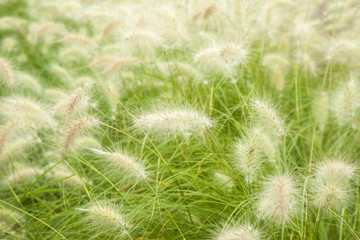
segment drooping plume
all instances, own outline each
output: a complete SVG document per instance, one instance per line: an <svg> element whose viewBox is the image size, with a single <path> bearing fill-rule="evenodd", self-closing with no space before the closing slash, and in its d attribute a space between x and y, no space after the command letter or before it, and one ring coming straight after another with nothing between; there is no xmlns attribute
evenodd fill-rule
<svg viewBox="0 0 360 240"><path fill-rule="evenodd" d="M217 240L260 240L261 238L261 232L249 224L239 225L241 224L237 224L235 225L226 227L220 230L212 239Z"/></svg>
<svg viewBox="0 0 360 240"><path fill-rule="evenodd" d="M286 175L279 175L273 177L266 182L262 193L260 197L259 206L259 215L264 218L268 218L273 220L281 224L287 223L296 215L297 211L297 201L298 199L296 186L293 179Z"/></svg>
<svg viewBox="0 0 360 240"><path fill-rule="evenodd" d="M134 118L134 126L140 130L150 133L158 134L163 135L181 135L185 136L191 133L203 133L206 129L210 128L213 124L212 120L202 113L194 109L178 107L173 108L167 108L161 109L159 108L154 111L145 112L139 115Z"/></svg>
<svg viewBox="0 0 360 240"><path fill-rule="evenodd" d="M102 156L106 158L107 162L106 164L110 164L111 165L111 169L117 171L119 170L127 173L139 179L144 179L148 176L147 175L145 168L142 164L133 157L127 154L118 152L107 152L95 149L89 149L93 152Z"/></svg>

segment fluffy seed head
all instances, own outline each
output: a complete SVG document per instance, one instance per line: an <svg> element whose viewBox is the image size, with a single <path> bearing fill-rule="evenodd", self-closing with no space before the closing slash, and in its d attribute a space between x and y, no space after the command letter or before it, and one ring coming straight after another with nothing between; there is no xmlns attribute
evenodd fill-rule
<svg viewBox="0 0 360 240"><path fill-rule="evenodd" d="M344 184L333 182L329 182L329 183L317 180L315 180L313 188L313 203L315 207L327 207L335 210L339 210L349 202L350 194L349 190L347 188Z"/></svg>
<svg viewBox="0 0 360 240"><path fill-rule="evenodd" d="M165 62L157 63L156 67L157 66L161 73L167 76L173 76L181 79L182 81L184 77L184 79L187 80L191 78L197 81L202 81L203 77L200 71L194 67L189 64L181 62L173 61L171 62Z"/></svg>
<svg viewBox="0 0 360 240"><path fill-rule="evenodd" d="M13 86L15 84L14 79L14 73L13 69L11 65L6 59L2 58L0 58L0 82L1 82L5 85L9 87Z"/></svg>
<svg viewBox="0 0 360 240"><path fill-rule="evenodd" d="M240 140L235 144L234 151L234 155L235 163L240 172L244 175L246 182L250 184L253 182L256 177L262 162L262 156L263 150L261 145L262 141L262 134L260 129L255 128L250 131L247 138Z"/></svg>
<svg viewBox="0 0 360 240"><path fill-rule="evenodd" d="M316 172L316 177L320 180L324 182L348 182L354 178L355 176L355 172L356 168L352 165L345 162L344 160L340 159L330 159L326 161L321 163Z"/></svg>
<svg viewBox="0 0 360 240"><path fill-rule="evenodd" d="M8 140L10 137L15 131L18 124L14 122L10 122L5 125L0 127L0 155L1 155L6 145Z"/></svg>
<svg viewBox="0 0 360 240"><path fill-rule="evenodd" d="M36 32L36 37L39 38L48 37L54 35L62 35L66 34L67 31L64 25L59 23L51 22L48 22L41 24L38 28Z"/></svg>
<svg viewBox="0 0 360 240"><path fill-rule="evenodd" d="M287 71L289 64L288 60L283 55L274 53L272 53L264 56L263 61L262 63L265 68L270 71L270 74L271 82L276 88L276 89L280 91L283 90L285 83L285 75Z"/></svg>
<svg viewBox="0 0 360 240"><path fill-rule="evenodd" d="M56 115L64 115L68 119L72 117L75 113L85 109L88 104L89 98L88 99L88 94L91 88L91 84L86 84L85 86L77 89L67 98L60 102L55 106L54 113Z"/></svg>
<svg viewBox="0 0 360 240"><path fill-rule="evenodd" d="M9 53L10 53L17 49L18 43L16 39L12 37L7 37L2 40L2 42L1 46L4 52Z"/></svg>
<svg viewBox="0 0 360 240"><path fill-rule="evenodd" d="M354 51L355 53L358 48L358 45L356 41L352 39L341 38L339 39L332 39L326 54L326 59L331 61L332 60L339 60L343 61L342 59L346 58L349 56L353 55Z"/></svg>
<svg viewBox="0 0 360 240"><path fill-rule="evenodd" d="M214 175L216 181L220 182L220 184L229 187L227 188L232 188L234 186L234 182L233 182L232 178L226 175L216 172Z"/></svg>
<svg viewBox="0 0 360 240"><path fill-rule="evenodd" d="M136 58L130 57L120 57L122 58L106 55L105 56L101 56L94 59L92 63L91 62L89 66L93 68L101 68L103 69L103 73L108 74L110 74L122 71L122 70L138 66L140 65L140 60L139 62Z"/></svg>
<svg viewBox="0 0 360 240"><path fill-rule="evenodd" d="M158 110L151 112L145 113L135 117L134 122L135 127L146 132L152 132L157 134L170 135L188 135L193 132L202 132L211 127L213 122L205 115L197 111L192 109L180 108L168 108L170 109Z"/></svg>
<svg viewBox="0 0 360 240"><path fill-rule="evenodd" d="M131 32L124 36L124 40L127 41L133 41L138 43L139 44L143 43L145 41L149 41L153 43L160 43L160 38L155 34L151 32L145 31L133 31L135 32Z"/></svg>
<svg viewBox="0 0 360 240"><path fill-rule="evenodd" d="M53 74L61 80L61 82L65 84L65 85L69 85L71 84L71 80L73 79L70 73L64 68L58 65L54 64L50 67L50 69L51 73Z"/></svg>
<svg viewBox="0 0 360 240"><path fill-rule="evenodd" d="M322 93L319 99L314 103L313 107L314 117L316 118L319 125L320 130L324 130L325 127L327 123L329 115L330 104L329 99L329 95L326 93Z"/></svg>
<svg viewBox="0 0 360 240"><path fill-rule="evenodd" d="M89 149L92 151L96 153L105 157L109 161L112 166L112 169L115 170L115 168L119 168L123 171L128 173L138 179L145 179L147 174L144 166L136 160L131 156L123 153L115 152L105 152L100 150L94 149Z"/></svg>
<svg viewBox="0 0 360 240"><path fill-rule="evenodd" d="M102 31L101 37L105 37L109 35L115 31L117 27L118 28L121 24L122 22L118 20L113 20L111 21L105 25Z"/></svg>
<svg viewBox="0 0 360 240"><path fill-rule="evenodd" d="M20 134L14 138L8 141L7 142L1 150L0 148L0 162L13 162L18 159L27 157L30 151L34 149L35 145L41 142L41 140L33 133L27 129Z"/></svg>
<svg viewBox="0 0 360 240"><path fill-rule="evenodd" d="M125 35L124 38L125 41L133 51L136 55L137 54L144 56L154 56L155 54L155 48L161 46L162 42L162 40L159 35L156 34L152 32L146 31L134 31Z"/></svg>
<svg viewBox="0 0 360 240"><path fill-rule="evenodd" d="M72 121L68 126L62 139L61 144L62 151L68 151L76 139L82 135L88 130L92 128L97 125L98 121L97 119L96 119L92 116L86 116L79 119Z"/></svg>
<svg viewBox="0 0 360 240"><path fill-rule="evenodd" d="M0 104L0 113L4 115L5 119L11 121L18 122L26 126L32 127L37 129L42 128L50 127L56 125L46 108L46 106L41 103L26 97L16 96L16 97L4 99Z"/></svg>
<svg viewBox="0 0 360 240"><path fill-rule="evenodd" d="M37 94L41 94L42 90L43 90L41 85L38 80L31 76L31 75L25 73L21 73L20 72L16 73L16 87L22 89L29 91L31 91Z"/></svg>
<svg viewBox="0 0 360 240"><path fill-rule="evenodd" d="M70 46L62 49L61 50L59 53L59 60L61 60L63 64L67 64L67 66L71 67L74 62L78 63L82 63L87 61L92 55L92 52L91 52L86 49L82 47L76 46Z"/></svg>
<svg viewBox="0 0 360 240"><path fill-rule="evenodd" d="M24 34L25 32L26 26L28 23L29 22L25 19L17 17L7 16L5 16L0 18L0 30L4 30L17 31L20 33Z"/></svg>
<svg viewBox="0 0 360 240"><path fill-rule="evenodd" d="M342 207L349 203L351 196L351 181L355 176L356 167L346 162L340 158L333 158L320 163L316 170L313 181L312 186L312 191L313 203L315 207L326 207L338 210Z"/></svg>
<svg viewBox="0 0 360 240"><path fill-rule="evenodd" d="M64 38L61 41L65 43L73 44L78 45L84 47L90 48L92 49L97 48L97 45L92 40L85 36L75 34L71 34L69 35L68 35Z"/></svg>
<svg viewBox="0 0 360 240"><path fill-rule="evenodd" d="M260 240L261 235L259 231L255 228L248 224L244 224L246 225L237 225L223 228L213 239L216 240Z"/></svg>
<svg viewBox="0 0 360 240"><path fill-rule="evenodd" d="M55 178L63 180L65 184L67 184L71 186L81 185L82 184L82 180L74 173L72 169L71 169L65 165L58 165L50 171L51 175Z"/></svg>
<svg viewBox="0 0 360 240"><path fill-rule="evenodd" d="M40 176L43 171L41 168L35 167L24 167L7 176L7 181L11 184L19 184L27 182L32 182L36 180L38 176Z"/></svg>
<svg viewBox="0 0 360 240"><path fill-rule="evenodd" d="M219 44L213 47L207 48L204 49L195 54L194 58L194 62L198 64L205 69L210 69L220 73L227 74L232 74L236 67L245 65L249 55L249 51L240 43L226 43L224 44Z"/></svg>
<svg viewBox="0 0 360 240"><path fill-rule="evenodd" d="M285 134L285 126L284 121L279 115L277 111L268 103L264 101L258 99L253 101L252 106L255 113L257 115L257 119L264 127L269 132L277 138Z"/></svg>
<svg viewBox="0 0 360 240"><path fill-rule="evenodd" d="M358 80L352 77L348 82L338 88L335 92L334 97L334 101L332 105L332 111L339 125L345 125L349 123L353 122L356 115L359 110L360 104L360 84ZM353 127L356 126L354 122Z"/></svg>
<svg viewBox="0 0 360 240"><path fill-rule="evenodd" d="M126 229L130 228L130 223L127 221L125 216L121 213L116 205L112 203L108 202L93 202L87 209L83 209L87 212L86 220L93 226L103 230L109 230L118 232L119 235L128 233Z"/></svg>
<svg viewBox="0 0 360 240"><path fill-rule="evenodd" d="M297 201L297 191L293 179L285 175L280 175L272 178L266 183L265 188L260 198L259 205L259 212L260 216L272 219L279 223L283 224L289 222L296 213Z"/></svg>
<svg viewBox="0 0 360 240"><path fill-rule="evenodd" d="M199 19L205 20L209 18L216 13L216 12L221 10L219 6L217 4L213 2L206 6L198 12L193 16L193 20L201 20Z"/></svg>

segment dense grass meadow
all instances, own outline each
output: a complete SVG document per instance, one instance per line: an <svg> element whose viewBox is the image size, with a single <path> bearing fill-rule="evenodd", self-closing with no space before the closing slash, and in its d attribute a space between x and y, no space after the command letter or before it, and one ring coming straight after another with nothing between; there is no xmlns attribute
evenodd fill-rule
<svg viewBox="0 0 360 240"><path fill-rule="evenodd" d="M0 239L67 240L111 239L212 240L360 240L360 113L360 0L38 0L0 0Z"/></svg>

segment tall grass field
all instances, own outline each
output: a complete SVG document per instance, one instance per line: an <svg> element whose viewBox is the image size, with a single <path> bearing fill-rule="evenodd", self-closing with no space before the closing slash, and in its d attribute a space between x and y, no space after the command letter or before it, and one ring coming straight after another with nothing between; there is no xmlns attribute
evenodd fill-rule
<svg viewBox="0 0 360 240"><path fill-rule="evenodd" d="M0 239L63 240L148 240L360 240L360 4L360 0L0 0Z"/></svg>

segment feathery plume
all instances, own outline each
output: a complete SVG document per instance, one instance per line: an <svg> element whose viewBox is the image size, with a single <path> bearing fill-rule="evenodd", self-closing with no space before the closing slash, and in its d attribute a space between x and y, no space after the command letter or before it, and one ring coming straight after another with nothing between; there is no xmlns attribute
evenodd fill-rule
<svg viewBox="0 0 360 240"><path fill-rule="evenodd" d="M127 173L128 173L138 179L146 179L147 175L146 171L144 166L140 163L133 157L129 155L124 153L114 152L105 152L100 150L94 149L88 149L91 151L99 155L104 156L111 165L111 169L115 170L118 168Z"/></svg>
<svg viewBox="0 0 360 240"><path fill-rule="evenodd" d="M239 225L241 224L235 224L237 225L225 227L218 232L212 239L217 240L259 240L261 239L261 235L260 231L253 227L249 224Z"/></svg>
<svg viewBox="0 0 360 240"><path fill-rule="evenodd" d="M25 73L21 73L19 72L15 75L16 83L16 87L21 89L33 92L37 94L40 94L42 91L42 87L38 80L31 76L31 75Z"/></svg>
<svg viewBox="0 0 360 240"><path fill-rule="evenodd" d="M43 104L29 98L20 96L16 96L18 97L8 98L4 99L0 104L0 113L4 115L5 119L9 121L13 121L21 123L25 126L32 127L36 129L40 129L48 127L55 126L56 124L55 122L49 114L49 112Z"/></svg>
<svg viewBox="0 0 360 240"><path fill-rule="evenodd" d="M330 103L329 94L323 92L323 93L320 94L320 98L316 100L316 101L313 106L314 117L316 118L320 129L322 132L325 128L329 117Z"/></svg>
<svg viewBox="0 0 360 240"><path fill-rule="evenodd" d="M19 234L19 229L16 228L18 224L22 222L23 220L22 215L17 212L4 208L0 208L0 228L1 230L0 234L0 238L4 239L8 239L11 238L10 233L11 235L15 234Z"/></svg>
<svg viewBox="0 0 360 240"><path fill-rule="evenodd" d="M195 20L200 19L205 20L209 18L213 15L218 11L220 10L220 8L217 4L213 2L206 6L193 16L193 20Z"/></svg>
<svg viewBox="0 0 360 240"><path fill-rule="evenodd" d="M2 151L0 148L0 162L7 162L14 161L21 158L25 158L29 153L32 149L33 150L36 145L36 144L41 143L41 140L33 133L29 131L24 132L24 133L9 141L7 143L3 148Z"/></svg>
<svg viewBox="0 0 360 240"><path fill-rule="evenodd" d="M224 14L228 14L226 10L226 3L228 2L218 1L197 1L195 2L200 3L199 6L195 7L195 11L192 15L191 21L192 19L196 26L198 26L198 28L217 32L218 31L220 31L226 27L227 22Z"/></svg>
<svg viewBox="0 0 360 240"><path fill-rule="evenodd" d="M279 223L282 224L288 223L291 219L297 212L297 190L294 182L292 178L286 175L279 175L273 177L265 184L264 189L260 197L259 208L258 208L260 216L274 220Z"/></svg>
<svg viewBox="0 0 360 240"><path fill-rule="evenodd" d="M162 74L163 74L167 76L173 76L178 78L178 79L182 80L182 78L185 78L185 80L193 79L197 81L199 81L203 80L203 77L199 70L195 68L189 64L181 62L173 61L169 62L165 62L157 63L156 65Z"/></svg>
<svg viewBox="0 0 360 240"><path fill-rule="evenodd" d="M343 184L333 182L327 183L319 180L315 180L313 184L314 185L312 189L313 193L313 202L314 206L319 208L322 207L327 207L331 209L338 210L339 210L344 206L345 206L349 203L350 197L350 193L346 186L342 185Z"/></svg>
<svg viewBox="0 0 360 240"><path fill-rule="evenodd" d="M332 158L328 160L319 164L319 165L316 172L316 177L325 182L348 182L353 179L354 179L355 175L355 173L356 167L351 164L346 163L342 158Z"/></svg>
<svg viewBox="0 0 360 240"><path fill-rule="evenodd" d="M40 25L37 30L36 32L36 36L37 38L41 38L48 37L54 35L62 35L66 34L67 31L65 26L62 24L53 22L49 21L51 22L46 22Z"/></svg>
<svg viewBox="0 0 360 240"><path fill-rule="evenodd" d="M285 77L289 63L287 59L283 56L279 54L273 53L269 54L268 54L263 57L263 61L262 63L264 67L270 71L270 74L271 82L275 87L277 90L282 91L284 87L285 83Z"/></svg>
<svg viewBox="0 0 360 240"><path fill-rule="evenodd" d="M87 116L80 118L81 119L74 120L69 124L62 139L61 144L62 151L67 152L77 138L84 134L86 131L92 128L97 125L98 121L97 119L96 119L92 116Z"/></svg>
<svg viewBox="0 0 360 240"><path fill-rule="evenodd" d="M9 16L5 16L0 18L0 30L3 30L16 31L22 34L25 34L26 24L27 26L28 22L27 20L22 18Z"/></svg>
<svg viewBox="0 0 360 240"><path fill-rule="evenodd" d="M127 219L125 215L121 213L118 206L110 202L92 202L90 206L82 210L87 212L85 219L88 222L93 226L105 231L111 231L117 233L116 235L128 234L127 229L129 229L131 226Z"/></svg>
<svg viewBox="0 0 360 240"><path fill-rule="evenodd" d="M16 50L17 49L18 43L16 39L12 37L7 37L2 40L2 42L1 46L4 52L9 53L10 53Z"/></svg>
<svg viewBox="0 0 360 240"><path fill-rule="evenodd" d="M212 120L202 113L190 108L184 108L177 107L173 108L161 109L150 112L146 112L135 117L134 120L134 126L139 129L147 132L164 135L181 135L186 136L193 132L199 132L201 133L212 126L213 124Z"/></svg>
<svg viewBox="0 0 360 240"><path fill-rule="evenodd" d="M85 134L85 136L77 138L72 145L70 151L77 152L84 151L89 148L100 148L101 146L97 138L90 136L86 136Z"/></svg>
<svg viewBox="0 0 360 240"><path fill-rule="evenodd" d="M115 32L115 30L123 23L119 20L113 20L109 22L104 26L104 27L101 34L101 37L105 37L110 35L111 34Z"/></svg>
<svg viewBox="0 0 360 240"><path fill-rule="evenodd" d="M264 101L257 99L252 102L252 106L255 113L256 113L257 119L259 122L264 128L266 130L270 133L277 138L283 135L284 135L285 131L284 120L280 117L278 112L268 103Z"/></svg>
<svg viewBox="0 0 360 240"><path fill-rule="evenodd" d="M347 124L352 123L356 115L359 110L360 104L360 86L359 81L352 77L349 81L342 86L338 87L334 94L334 101L332 105L332 111L336 119L338 124L342 126ZM352 127L356 127L356 122L353 122Z"/></svg>
<svg viewBox="0 0 360 240"><path fill-rule="evenodd" d="M161 46L162 42L162 39L156 34L152 32L148 31L132 31L125 35L123 39L124 39L127 44L131 47L134 53L143 56L155 56L155 48Z"/></svg>
<svg viewBox="0 0 360 240"><path fill-rule="evenodd" d="M355 176L355 166L345 162L341 157L336 158L331 158L321 163L317 166L312 185L312 191L313 203L315 207L326 207L331 208L335 210L340 210L344 206L349 203L351 196L351 180L353 180Z"/></svg>
<svg viewBox="0 0 360 240"><path fill-rule="evenodd" d="M2 83L9 87L11 87L15 84L14 79L14 73L13 69L11 65L6 59L2 58L0 58L0 79Z"/></svg>
<svg viewBox="0 0 360 240"><path fill-rule="evenodd" d="M87 47L93 49L97 48L97 44L90 39L88 37L76 34L71 34L66 36L60 41L65 43L77 45L83 47Z"/></svg>
<svg viewBox="0 0 360 240"><path fill-rule="evenodd" d="M58 102L62 101L68 97L68 96L64 91L59 88L47 88L49 89L45 89L44 94L45 92L45 96L51 103L56 104Z"/></svg>
<svg viewBox="0 0 360 240"><path fill-rule="evenodd" d="M33 166L29 167L27 166L25 166L17 170L15 170L15 172L7 176L7 180L10 184L15 185L15 184L30 183L35 181L43 172L43 171L41 168Z"/></svg>
<svg viewBox="0 0 360 240"><path fill-rule="evenodd" d="M121 57L121 58L108 55L104 55L94 59L92 63L91 62L89 66L92 68L103 68L103 73L105 74L109 74L118 72L129 68L136 67L140 65L140 60L139 62L136 58L130 57Z"/></svg>
<svg viewBox="0 0 360 240"><path fill-rule="evenodd" d="M63 180L64 183L68 185L73 186L81 185L82 183L82 179L78 178L80 177L74 173L72 169L63 164L60 164L51 169L50 173L52 177L57 178L55 179ZM48 166L51 167L51 164Z"/></svg>
<svg viewBox="0 0 360 240"><path fill-rule="evenodd" d="M72 83L72 79L73 79L69 72L64 68L56 64L53 64L50 68L50 70L52 73L53 74L61 80L61 82L65 84L66 85L71 85Z"/></svg>
<svg viewBox="0 0 360 240"><path fill-rule="evenodd" d="M359 46L356 40L343 38L338 38L340 39L331 39L328 48L326 52L326 59L330 61L338 61L342 62L355 54L353 53L358 51Z"/></svg>
<svg viewBox="0 0 360 240"><path fill-rule="evenodd" d="M233 182L232 178L226 175L216 172L217 173L214 173L215 180L219 182L223 186L227 186L225 187L232 188L234 186L234 182Z"/></svg>
<svg viewBox="0 0 360 240"><path fill-rule="evenodd" d="M263 149L261 145L262 143L262 133L260 129L255 128L250 131L246 139L239 140L234 147L234 157L236 166L239 170L244 176L247 183L251 184L257 176L258 170L261 166L262 160Z"/></svg>
<svg viewBox="0 0 360 240"><path fill-rule="evenodd" d="M1 155L7 144L8 140L15 131L18 125L18 124L14 122L10 122L0 128L0 155Z"/></svg>
<svg viewBox="0 0 360 240"><path fill-rule="evenodd" d="M62 62L63 63L68 65L66 66L70 66L75 62L80 64L81 63L87 62L87 61L90 57L91 59L92 53L88 51L88 50L78 46L69 46L71 47L66 47L62 49L61 50L59 53L59 58Z"/></svg>
<svg viewBox="0 0 360 240"><path fill-rule="evenodd" d="M221 73L229 75L233 74L236 67L245 65L249 55L249 50L245 47L243 43L237 42L229 42L231 43L218 44L212 47L206 48L196 53L193 60L194 62L199 64L202 68L206 69L210 69L215 71Z"/></svg>
<svg viewBox="0 0 360 240"><path fill-rule="evenodd" d="M63 115L67 118L65 119L69 119L72 117L77 113L83 111L87 107L89 103L89 99L88 94L91 88L91 84L85 84L85 86L77 89L68 97L64 99L57 104L54 109L54 114L57 115Z"/></svg>
<svg viewBox="0 0 360 240"><path fill-rule="evenodd" d="M316 76L317 72L317 66L312 56L302 51L298 51L296 55L297 55L297 61L301 69L302 70L314 76Z"/></svg>
<svg viewBox="0 0 360 240"><path fill-rule="evenodd" d="M0 208L0 216L1 222L3 221L7 223L8 224L12 225L21 221L22 220L22 216L17 212L8 209L2 208Z"/></svg>

